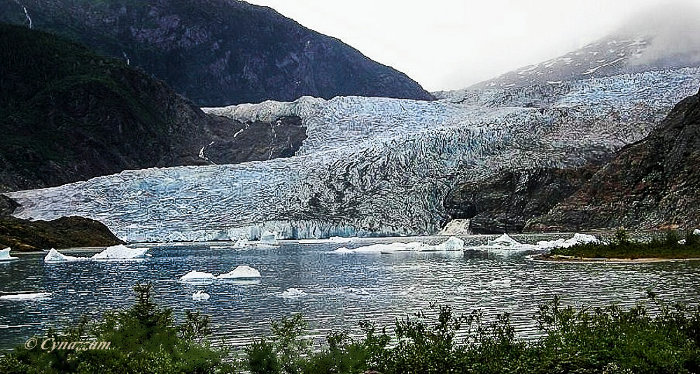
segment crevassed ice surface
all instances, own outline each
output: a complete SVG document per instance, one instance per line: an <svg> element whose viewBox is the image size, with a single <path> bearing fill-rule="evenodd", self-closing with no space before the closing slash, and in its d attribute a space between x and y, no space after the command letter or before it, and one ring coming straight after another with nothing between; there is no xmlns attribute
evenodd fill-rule
<svg viewBox="0 0 700 374"><path fill-rule="evenodd" d="M435 233L447 218L441 203L456 181L485 179L503 170L544 166L571 167L604 156L647 135L678 101L696 92L700 86L700 68L685 68L508 89L501 88L471 92L460 91L434 102L382 98L340 97L328 100L304 97L292 103L269 102L206 110L240 120L273 119L286 115L300 115L309 135L295 157L239 164L135 170L53 188L15 192L9 195L23 205L15 214L21 218L50 219L77 214L102 221L122 239L133 241L217 240L241 237L258 238L264 230L276 231L286 238L308 238L357 235L418 235Z"/></svg>

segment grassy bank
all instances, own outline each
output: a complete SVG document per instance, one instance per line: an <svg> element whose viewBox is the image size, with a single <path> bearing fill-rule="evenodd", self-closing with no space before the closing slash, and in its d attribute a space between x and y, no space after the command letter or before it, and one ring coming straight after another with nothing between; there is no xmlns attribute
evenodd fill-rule
<svg viewBox="0 0 700 374"><path fill-rule="evenodd" d="M47 350L37 347L30 349L22 345L0 359L0 373L232 373L245 371L255 373L625 373L700 373L700 308L680 305L668 306L655 300L652 293L649 302L627 310L614 306L578 309L563 305L558 298L541 306L533 321L544 334L539 339L528 341L518 339L506 313L488 319L479 311L466 315L456 315L450 307L443 306L398 320L391 331L377 328L369 322L361 323L362 339L351 339L347 332L335 332L329 335L325 344L319 347L306 337L306 325L301 315L293 315L272 324L270 336L254 342L237 355L224 349L212 347L205 339L210 332L207 316L187 312L184 324L175 324L171 310L159 307L150 301L150 286L136 286L137 300L133 307L123 311L108 313L99 321L82 321L76 326L61 332L49 331L48 336L58 341L86 340L111 343L108 350Z"/></svg>
<svg viewBox="0 0 700 374"><path fill-rule="evenodd" d="M548 258L554 258L562 256L580 258L601 258L634 259L656 258L661 259L677 259L700 258L700 235L694 235L691 230L682 236L673 230L653 238L649 242L634 241L630 240L628 234L622 229L617 231L612 239L607 243L597 243L581 244L567 248L558 248L551 250L549 254L543 257Z"/></svg>

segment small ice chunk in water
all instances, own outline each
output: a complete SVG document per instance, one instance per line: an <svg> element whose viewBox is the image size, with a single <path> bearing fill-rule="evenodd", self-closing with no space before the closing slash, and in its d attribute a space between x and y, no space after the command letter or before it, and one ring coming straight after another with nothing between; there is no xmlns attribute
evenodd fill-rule
<svg viewBox="0 0 700 374"><path fill-rule="evenodd" d="M5 295L0 296L0 300L15 300L19 301L32 300L36 300L50 298L52 294L47 292L42 292L38 293L25 293Z"/></svg>
<svg viewBox="0 0 700 374"><path fill-rule="evenodd" d="M209 299L210 297L210 295L209 294L205 292L200 290L201 291L197 291L192 295L192 299L196 301L204 301Z"/></svg>
<svg viewBox="0 0 700 374"><path fill-rule="evenodd" d="M278 243L277 238L277 234L273 232L266 231L261 235L260 239L260 243L264 244L273 245L277 245Z"/></svg>
<svg viewBox="0 0 700 374"><path fill-rule="evenodd" d="M133 259L142 258L146 257L146 253L148 250L148 248L130 248L124 245L117 245L108 247L101 252L94 255L92 259L98 260L121 259Z"/></svg>
<svg viewBox="0 0 700 374"><path fill-rule="evenodd" d="M60 253L55 249L53 247L45 257L44 260L45 263L59 263L79 261L85 261L91 259L86 257L77 257L65 255Z"/></svg>
<svg viewBox="0 0 700 374"><path fill-rule="evenodd" d="M346 247L337 248L333 253L343 254L354 253L377 253L390 254L396 252L435 252L458 251L462 250L464 246L464 241L455 237L451 237L442 243L437 245L430 245L419 242L412 242L406 243L398 242L387 244L375 244L366 246L362 246L354 249L349 249Z"/></svg>
<svg viewBox="0 0 700 374"><path fill-rule="evenodd" d="M204 272L194 271L190 271L190 272L184 275L180 278L180 281L187 282L197 282L210 281L216 279L216 278L213 274Z"/></svg>
<svg viewBox="0 0 700 374"><path fill-rule="evenodd" d="M448 240L442 243L435 246L434 245L435 250L440 251L458 251L463 249L464 247L464 242L463 240L456 237L450 237Z"/></svg>
<svg viewBox="0 0 700 374"><path fill-rule="evenodd" d="M700 229L695 229L693 232L694 235L700 235Z"/></svg>
<svg viewBox="0 0 700 374"><path fill-rule="evenodd" d="M505 233L504 234L497 238L497 239L490 241L488 241L488 245L490 246L507 247L513 247L522 245Z"/></svg>
<svg viewBox="0 0 700 374"><path fill-rule="evenodd" d="M511 279L507 278L503 278L505 279L499 279L490 281L489 284L490 287L509 287L511 284Z"/></svg>
<svg viewBox="0 0 700 374"><path fill-rule="evenodd" d="M576 245L581 244L597 243L598 241L596 237L592 235L588 235L584 234L576 233L572 238L564 240L565 239L559 239L551 241L539 241L536 245L542 249L561 248L568 248Z"/></svg>
<svg viewBox="0 0 700 374"><path fill-rule="evenodd" d="M329 238L329 241L333 243L347 243L352 241L352 238L348 238L336 236L333 236Z"/></svg>
<svg viewBox="0 0 700 374"><path fill-rule="evenodd" d="M235 249L240 249L245 248L248 244L249 243L247 238L239 238L235 243L233 247Z"/></svg>
<svg viewBox="0 0 700 374"><path fill-rule="evenodd" d="M261 276L260 272L256 269L245 265L242 265L237 267L232 271L228 273L222 274L217 277L220 279L243 279L260 278Z"/></svg>
<svg viewBox="0 0 700 374"><path fill-rule="evenodd" d="M307 294L303 291L299 289L295 288L288 288L288 289L284 291L281 295L282 298L287 298L289 299L294 298L298 298L303 296Z"/></svg>
<svg viewBox="0 0 700 374"><path fill-rule="evenodd" d="M17 257L12 257L10 254L11 248L6 248L2 250L0 250L0 261L4 261L13 260L17 259Z"/></svg>

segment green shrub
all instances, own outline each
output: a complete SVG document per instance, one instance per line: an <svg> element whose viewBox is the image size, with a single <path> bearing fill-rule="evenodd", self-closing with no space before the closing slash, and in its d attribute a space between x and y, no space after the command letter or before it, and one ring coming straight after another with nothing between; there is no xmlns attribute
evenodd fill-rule
<svg viewBox="0 0 700 374"><path fill-rule="evenodd" d="M53 338L57 341L89 341L110 342L109 350L43 350L39 347L29 349L20 345L0 360L0 372L7 373L206 373L222 373L233 372L233 367L222 360L228 355L226 351L213 348L204 340L209 333L208 318L196 313L187 313L185 322L179 326L175 324L171 309L159 307L151 301L152 285L138 285L133 288L137 294L137 300L131 308L125 310L105 313L101 321L90 321L84 317L77 325L58 332L52 330L48 332L46 338Z"/></svg>
<svg viewBox="0 0 700 374"><path fill-rule="evenodd" d="M626 311L614 305L600 308L575 308L563 305L558 297L540 307L535 320L543 336L531 342L517 339L507 314L500 314L486 322L481 312L476 311L467 315L455 316L450 307L431 307L432 314L419 313L396 321L393 334L377 333L374 326L366 322L361 325L365 338L356 341L348 337L347 332L329 334L327 345L319 351L295 360L296 364L304 367L304 373L350 373L377 372L385 374L412 373L676 373L698 373L700 358L700 309L679 305L668 306L655 300L651 292L653 313L644 303ZM258 343L254 343L256 355L264 350L266 359L263 364L275 362L272 355L276 350L281 360L281 353L270 345L263 350ZM250 370L255 373L278 372L279 366L268 370L260 368ZM456 339L458 331L462 339Z"/></svg>

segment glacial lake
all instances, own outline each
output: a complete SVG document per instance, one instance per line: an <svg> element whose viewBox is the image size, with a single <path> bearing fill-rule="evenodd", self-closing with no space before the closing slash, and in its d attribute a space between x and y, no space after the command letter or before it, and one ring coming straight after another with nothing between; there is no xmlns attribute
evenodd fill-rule
<svg viewBox="0 0 700 374"><path fill-rule="evenodd" d="M559 294L566 305L606 305L613 302L627 307L646 299L646 290L651 288L664 300L697 303L700 295L700 262L686 262L643 264L576 264L535 262L527 258L527 251L509 254L472 251L447 253L339 254L330 252L342 246L351 248L367 244L418 240L433 244L445 241L445 237L360 239L348 244L329 243L305 244L289 241L276 248L232 249L233 243L166 244L154 246L149 252L153 256L144 260L116 262L80 262L44 265L42 254L19 255L19 260L0 264L0 293L51 292L51 298L26 301L0 300L0 349L5 350L24 342L30 336L43 333L50 328L60 328L84 315L97 316L106 310L129 307L134 301L133 285L149 282L154 286L154 299L159 305L173 308L178 319L182 319L185 310L198 310L211 316L214 344L243 345L257 337L268 334L271 321L300 311L309 322L312 335L319 339L332 329L345 328L357 332L358 321L369 320L391 328L395 319L421 310L428 311L430 303L449 304L460 314L481 308L488 317L500 312L511 312L513 323L521 337L535 336L538 332L533 317L539 305ZM179 277L193 270L217 274L229 272L239 265L250 265L262 273L261 281L248 284L218 281L204 286L181 283ZM489 236L473 236L464 238L468 245L485 244ZM210 300L194 301L191 296L198 289L210 294ZM532 243L541 238L534 236L513 236L523 242ZM297 297L283 297L291 287L304 293ZM93 253L80 250L63 253L87 257Z"/></svg>

